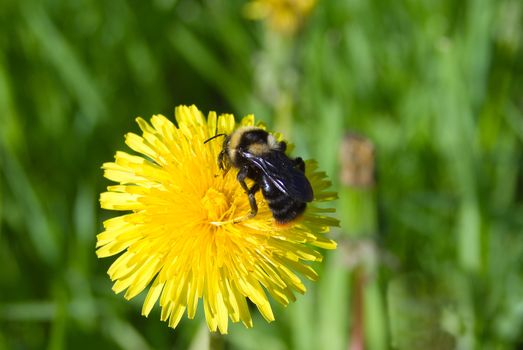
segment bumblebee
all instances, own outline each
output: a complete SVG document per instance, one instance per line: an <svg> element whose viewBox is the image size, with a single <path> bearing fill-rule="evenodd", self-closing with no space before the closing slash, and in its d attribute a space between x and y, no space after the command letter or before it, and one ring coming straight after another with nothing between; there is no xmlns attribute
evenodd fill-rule
<svg viewBox="0 0 523 350"><path fill-rule="evenodd" d="M229 135L219 134L212 137L205 142L220 136L225 136L222 149L218 157L218 164L221 170L227 171L232 167L238 169L237 179L240 184L247 194L251 209L250 214L245 217L233 220L235 223L256 216L258 209L255 197L256 192L261 191L270 209L275 220L279 224L286 224L291 222L301 215L306 208L306 203L313 201L313 191L310 183L305 175L305 162L300 158L290 159L285 153L287 146L285 142L278 142L269 132L257 127L240 127ZM246 178L252 179L254 183L250 189L245 182Z"/></svg>

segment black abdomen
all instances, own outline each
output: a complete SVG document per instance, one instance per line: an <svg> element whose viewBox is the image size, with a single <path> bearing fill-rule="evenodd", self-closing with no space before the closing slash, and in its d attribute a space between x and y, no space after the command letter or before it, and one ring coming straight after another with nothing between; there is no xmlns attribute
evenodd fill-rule
<svg viewBox="0 0 523 350"><path fill-rule="evenodd" d="M290 222L302 214L306 208L306 203L294 199L288 195L282 192L274 186L264 186L262 189L262 193L268 204L273 216L278 223L283 224Z"/></svg>

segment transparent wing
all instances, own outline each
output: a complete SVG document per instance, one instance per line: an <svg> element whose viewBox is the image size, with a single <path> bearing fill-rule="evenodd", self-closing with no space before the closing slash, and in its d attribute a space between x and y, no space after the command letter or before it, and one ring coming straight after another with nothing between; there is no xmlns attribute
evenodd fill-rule
<svg viewBox="0 0 523 350"><path fill-rule="evenodd" d="M309 202L313 200L313 191L310 183L303 172L295 165L295 163L282 152L275 151L267 154L262 157L256 156L246 152L241 152L243 156L251 161L253 165L260 169L270 182L275 185L278 189L292 198L302 202Z"/></svg>

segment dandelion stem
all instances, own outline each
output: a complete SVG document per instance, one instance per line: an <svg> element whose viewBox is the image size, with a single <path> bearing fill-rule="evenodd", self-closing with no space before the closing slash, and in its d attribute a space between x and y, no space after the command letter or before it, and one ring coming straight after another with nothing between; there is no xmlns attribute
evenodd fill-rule
<svg viewBox="0 0 523 350"><path fill-rule="evenodd" d="M224 350L225 348L225 339L223 335L217 332L212 332L210 333L209 350Z"/></svg>
<svg viewBox="0 0 523 350"><path fill-rule="evenodd" d="M375 192L374 165L374 146L369 140L361 136L353 134L349 134L344 137L340 150L341 172L340 176L341 184L340 198L342 203L342 212L345 219L342 228L347 235L348 257L350 261L348 265L351 282L352 298L350 316L352 325L349 334L348 350L359 350L367 348L376 349L386 349L384 309L378 307L371 309L369 305L382 305L380 293L375 293L376 284L375 277L377 270L377 248L374 240L378 229Z"/></svg>

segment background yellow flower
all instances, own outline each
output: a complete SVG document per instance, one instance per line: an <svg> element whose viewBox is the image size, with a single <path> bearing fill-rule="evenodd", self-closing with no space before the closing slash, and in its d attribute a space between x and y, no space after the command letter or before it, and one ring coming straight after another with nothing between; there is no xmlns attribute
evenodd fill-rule
<svg viewBox="0 0 523 350"><path fill-rule="evenodd" d="M245 5L244 11L246 16L251 19L267 21L267 25L273 30L285 34L293 34L300 26L310 13L314 7L316 0L253 0Z"/></svg>

